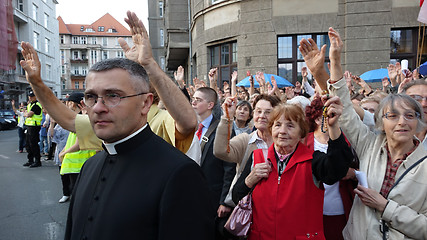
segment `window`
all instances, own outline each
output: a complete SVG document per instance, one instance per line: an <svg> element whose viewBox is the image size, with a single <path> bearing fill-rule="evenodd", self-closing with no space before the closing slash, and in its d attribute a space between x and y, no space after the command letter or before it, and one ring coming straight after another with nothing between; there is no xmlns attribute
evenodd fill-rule
<svg viewBox="0 0 427 240"><path fill-rule="evenodd" d="M46 38L45 39L45 52L48 53L49 53L50 39Z"/></svg>
<svg viewBox="0 0 427 240"><path fill-rule="evenodd" d="M24 0L18 0L17 3L17 8L22 12L24 12Z"/></svg>
<svg viewBox="0 0 427 240"><path fill-rule="evenodd" d="M108 39L105 37L102 38L103 46L107 46L108 44Z"/></svg>
<svg viewBox="0 0 427 240"><path fill-rule="evenodd" d="M64 35L61 35L60 38L60 43L63 44L64 44Z"/></svg>
<svg viewBox="0 0 427 240"><path fill-rule="evenodd" d="M124 58L124 52L122 51L117 51L116 56L116 57L120 58Z"/></svg>
<svg viewBox="0 0 427 240"><path fill-rule="evenodd" d="M87 28L83 31L86 32L95 32L92 28L88 27L90 28Z"/></svg>
<svg viewBox="0 0 427 240"><path fill-rule="evenodd" d="M79 44L79 37L75 36L73 36L72 39L73 42L71 43L75 44Z"/></svg>
<svg viewBox="0 0 427 240"><path fill-rule="evenodd" d="M163 2L159 2L159 17L163 17L164 9L164 3Z"/></svg>
<svg viewBox="0 0 427 240"><path fill-rule="evenodd" d="M99 32L104 32L104 26L99 26L98 29Z"/></svg>
<svg viewBox="0 0 427 240"><path fill-rule="evenodd" d="M51 80L51 65L47 64L46 65L46 78L47 80Z"/></svg>
<svg viewBox="0 0 427 240"><path fill-rule="evenodd" d="M81 55L81 59L86 60L87 59L86 52L82 52Z"/></svg>
<svg viewBox="0 0 427 240"><path fill-rule="evenodd" d="M87 37L85 36L81 36L80 39L80 44L86 44L87 42Z"/></svg>
<svg viewBox="0 0 427 240"><path fill-rule="evenodd" d="M33 19L37 21L38 6L33 3L33 10L32 15Z"/></svg>
<svg viewBox="0 0 427 240"><path fill-rule="evenodd" d="M61 62L63 62L65 57L65 53L64 50L62 50L60 51L61 57Z"/></svg>
<svg viewBox="0 0 427 240"><path fill-rule="evenodd" d="M39 49L39 33L35 32L33 32L33 45L35 49Z"/></svg>
<svg viewBox="0 0 427 240"><path fill-rule="evenodd" d="M65 73L65 67L63 64L61 67L61 72L63 76Z"/></svg>
<svg viewBox="0 0 427 240"><path fill-rule="evenodd" d="M48 23L49 15L45 13L44 14L44 27L47 28L48 28Z"/></svg>
<svg viewBox="0 0 427 240"><path fill-rule="evenodd" d="M93 64L97 62L97 51L95 50L91 50L91 63Z"/></svg>
<svg viewBox="0 0 427 240"><path fill-rule="evenodd" d="M77 51L73 51L73 60L77 60L79 57L79 52Z"/></svg>
<svg viewBox="0 0 427 240"><path fill-rule="evenodd" d="M111 28L106 31L109 33L115 33L118 31L116 29L112 28Z"/></svg>
<svg viewBox="0 0 427 240"><path fill-rule="evenodd" d="M84 81L82 81L82 88L85 89L86 87L86 82Z"/></svg>
<svg viewBox="0 0 427 240"><path fill-rule="evenodd" d="M162 29L160 29L160 38L159 36L160 40L160 46L163 47L164 47L164 30Z"/></svg>
<svg viewBox="0 0 427 240"><path fill-rule="evenodd" d="M87 69L88 68L84 67L82 69L82 75L85 75L83 76L87 75Z"/></svg>
<svg viewBox="0 0 427 240"><path fill-rule="evenodd" d="M64 90L66 86L66 82L64 81L62 81L62 89Z"/></svg>
<svg viewBox="0 0 427 240"><path fill-rule="evenodd" d="M96 37L92 37L91 40L91 44L97 44L97 40Z"/></svg>
<svg viewBox="0 0 427 240"><path fill-rule="evenodd" d="M79 75L80 74L79 71L79 67L74 66L74 72L73 70L74 74L75 75Z"/></svg>
<svg viewBox="0 0 427 240"><path fill-rule="evenodd" d="M325 66L327 66L327 62L330 62L328 57L330 44L329 42L329 38L327 34L319 33L321 34L290 35L278 37L278 47L277 45L278 53L278 74L288 80L289 82L294 83L298 80L301 81L301 69L306 66L303 57L298 48L300 40L310 38L311 38L316 42L318 46L327 45L326 53ZM311 78L311 75L308 76Z"/></svg>
<svg viewBox="0 0 427 240"><path fill-rule="evenodd" d="M210 48L210 52L211 68L218 68L219 72L218 73L218 85L221 89L224 81L229 82L231 77L231 73L237 69L237 42L229 42L231 43L226 43L219 45L214 46Z"/></svg>
<svg viewBox="0 0 427 240"><path fill-rule="evenodd" d="M79 81L75 81L74 83L74 87L75 89L79 89Z"/></svg>
<svg viewBox="0 0 427 240"><path fill-rule="evenodd" d="M399 62L404 59L408 59L408 66L411 70L415 69L417 62L417 52L418 28L409 28L407 29L392 29L390 35L390 62L394 64L394 63ZM427 48L424 47L422 53L421 64L427 61ZM427 45L427 32L424 38L424 46ZM422 37L419 38L422 39ZM421 40L420 43L421 46Z"/></svg>
<svg viewBox="0 0 427 240"><path fill-rule="evenodd" d="M103 56L102 60L108 59L108 52L107 51L103 51L102 55L103 53L102 57Z"/></svg>

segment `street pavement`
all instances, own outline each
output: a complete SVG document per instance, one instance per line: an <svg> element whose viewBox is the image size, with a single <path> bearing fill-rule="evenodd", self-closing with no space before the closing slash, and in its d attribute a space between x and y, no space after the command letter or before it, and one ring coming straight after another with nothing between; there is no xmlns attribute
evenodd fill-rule
<svg viewBox="0 0 427 240"><path fill-rule="evenodd" d="M42 167L34 168L23 167L22 164L27 162L26 153L19 153L15 151L18 149L18 134L17 129L0 131L0 240L50 240L63 239L65 230L66 219L69 203L57 203L62 196L62 186L59 174L58 166L54 165L52 161L42 161Z"/></svg>

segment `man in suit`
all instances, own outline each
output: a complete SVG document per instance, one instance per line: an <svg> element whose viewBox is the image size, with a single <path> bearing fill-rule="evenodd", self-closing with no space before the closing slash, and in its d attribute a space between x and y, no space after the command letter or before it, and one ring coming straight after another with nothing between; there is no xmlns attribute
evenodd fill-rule
<svg viewBox="0 0 427 240"><path fill-rule="evenodd" d="M217 102L217 94L214 89L207 87L202 87L197 89L193 96L192 105L196 112L199 122L199 126L196 135L199 139L201 146L202 155L201 158L201 168L207 179L212 199L214 202L214 206L217 211L213 217L216 219L216 228L215 239L224 239L223 227L232 210L232 208L224 203L226 197L235 173L236 164L227 162L215 157L213 154L213 145L216 131L219 121L219 116L215 116L211 113Z"/></svg>
<svg viewBox="0 0 427 240"><path fill-rule="evenodd" d="M200 168L197 164L175 148L153 133L147 123L147 115L153 100L153 94L149 92L148 75L142 64L123 58L103 60L93 65L86 78L85 103L91 125L97 137L102 140L104 150L87 160L82 168L71 199L67 221L65 239L147 239L151 240L184 239L197 240L214 238L214 220L210 218L211 208L211 199L206 181ZM38 90L43 83L40 76L40 63L37 53L29 43L21 43L24 59L20 64L25 70L29 80ZM147 71L162 71L156 62L148 58ZM144 41L148 41L148 36L143 33ZM143 50L140 57L145 58ZM139 28L132 31L143 31Z"/></svg>

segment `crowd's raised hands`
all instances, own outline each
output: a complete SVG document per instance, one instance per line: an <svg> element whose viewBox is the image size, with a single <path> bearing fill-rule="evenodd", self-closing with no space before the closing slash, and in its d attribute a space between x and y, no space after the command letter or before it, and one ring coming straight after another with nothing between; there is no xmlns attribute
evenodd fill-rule
<svg viewBox="0 0 427 240"><path fill-rule="evenodd" d="M174 78L175 80L178 84L181 89L183 89L185 87L184 72L184 68L181 66L179 66L177 70L177 71L174 72Z"/></svg>

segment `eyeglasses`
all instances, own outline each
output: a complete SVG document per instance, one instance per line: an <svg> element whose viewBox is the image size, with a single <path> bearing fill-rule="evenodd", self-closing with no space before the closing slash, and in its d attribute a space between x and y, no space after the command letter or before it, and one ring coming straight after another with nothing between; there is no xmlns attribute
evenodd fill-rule
<svg viewBox="0 0 427 240"><path fill-rule="evenodd" d="M104 105L108 107L114 107L118 105L120 103L121 99L133 97L145 94L147 94L147 92L143 92L137 94L125 96L120 96L119 94L113 93L109 93L102 97L99 96L94 94L85 94L84 99L85 106L92 107L97 103L99 98L101 98Z"/></svg>
<svg viewBox="0 0 427 240"><path fill-rule="evenodd" d="M427 97L425 97L418 95L409 95L410 97L417 101L421 103L423 100L427 101Z"/></svg>
<svg viewBox="0 0 427 240"><path fill-rule="evenodd" d="M399 114L391 112L387 112L383 117L391 121L398 121L400 118L400 116L404 116L402 117L407 121L413 121L420 117L420 114L417 112L412 113L410 112L403 114Z"/></svg>

